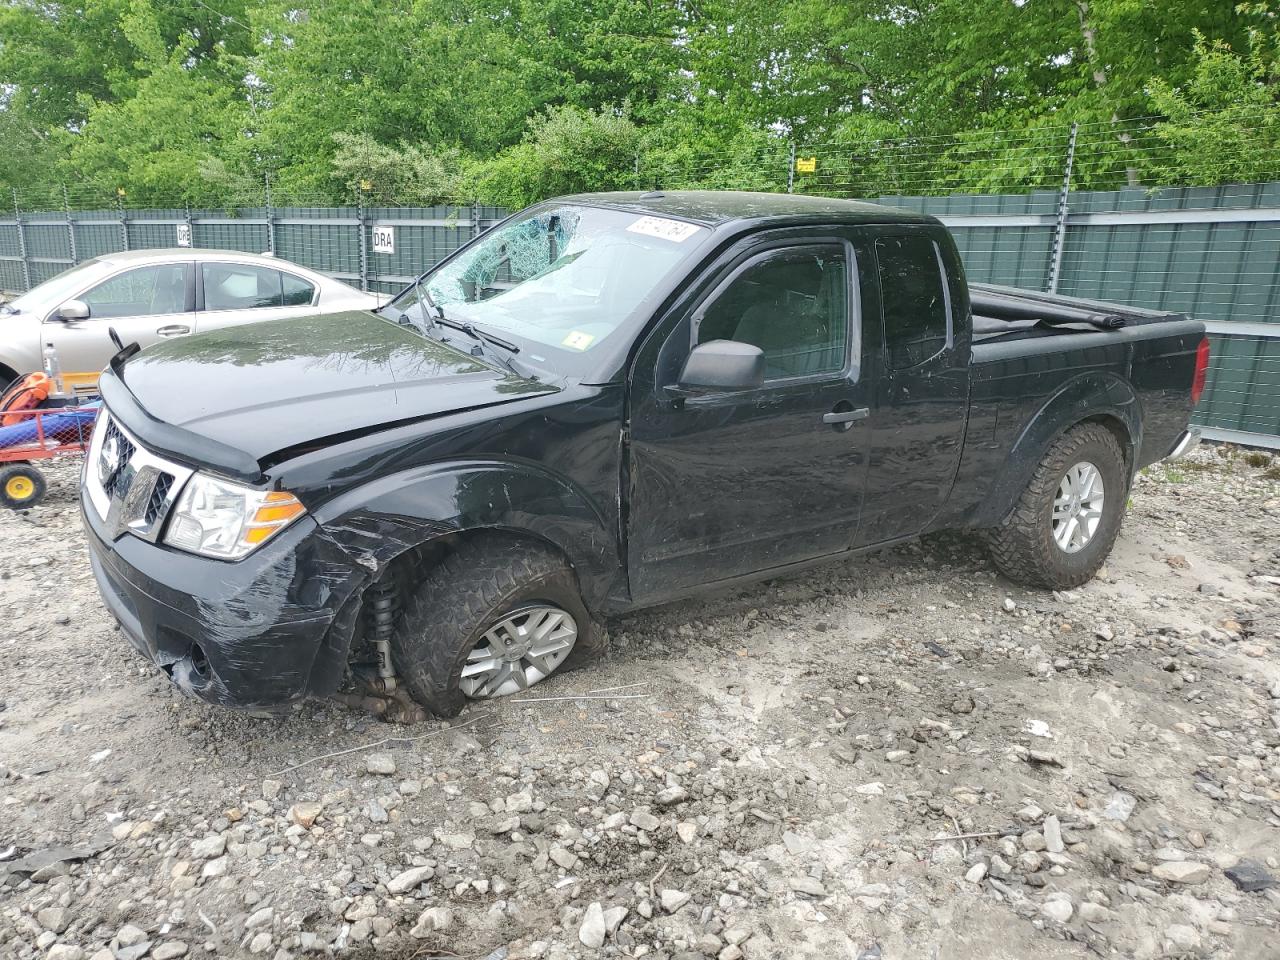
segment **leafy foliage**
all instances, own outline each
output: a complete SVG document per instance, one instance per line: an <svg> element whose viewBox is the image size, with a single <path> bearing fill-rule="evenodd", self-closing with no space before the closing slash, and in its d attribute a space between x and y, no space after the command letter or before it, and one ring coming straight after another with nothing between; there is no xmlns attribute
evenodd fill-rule
<svg viewBox="0 0 1280 960"><path fill-rule="evenodd" d="M1055 188L1070 126L1080 123L1077 184L1100 187L1165 183L1212 183L1277 178L1277 22L1274 0L1171 2L1160 0L855 0L832 4L793 0L328 0L302 6L288 0L0 0L0 185L28 195L70 184L76 197L125 195L133 202L198 203L260 197L268 178L276 196L325 202L349 199L355 189L382 203L453 199L512 204L560 192L640 186L783 189L792 173L796 189L852 195ZM823 157L814 174L793 174L790 142L802 154ZM1156 112L1159 124L1134 122Z"/></svg>

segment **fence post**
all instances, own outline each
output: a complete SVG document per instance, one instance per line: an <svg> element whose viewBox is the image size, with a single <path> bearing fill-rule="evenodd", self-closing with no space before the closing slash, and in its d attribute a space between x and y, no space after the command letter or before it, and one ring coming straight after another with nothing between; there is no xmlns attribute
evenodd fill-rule
<svg viewBox="0 0 1280 960"><path fill-rule="evenodd" d="M1072 181L1074 158L1077 143L1078 123L1073 122L1071 129L1062 185L1058 202L1048 286L1048 293L1057 293L1059 284L1065 245L1065 235L1069 210L1069 195Z"/></svg>
<svg viewBox="0 0 1280 960"><path fill-rule="evenodd" d="M358 240L360 289L367 292L369 288L368 265L368 246L366 213L364 203L364 198L362 192L357 192L357 225L359 233Z"/></svg>
<svg viewBox="0 0 1280 960"><path fill-rule="evenodd" d="M194 237L194 231L190 205L189 201L184 201L184 222L187 227L187 234L190 240L191 247L195 248Z"/></svg>
<svg viewBox="0 0 1280 960"><path fill-rule="evenodd" d="M128 223L124 203L124 196L123 191L117 190L117 204L119 215L119 220L121 235L122 250L126 251L130 250L130 245L128 229Z"/></svg>
<svg viewBox="0 0 1280 960"><path fill-rule="evenodd" d="M73 265L78 264L79 260L77 253L75 227L69 202L69 197L65 182L62 187L64 202L64 209L67 223L69 246L69 253Z"/></svg>
<svg viewBox="0 0 1280 960"><path fill-rule="evenodd" d="M264 178L264 192L267 233L268 252L274 256L276 252L276 227L271 189L270 173L265 173Z"/></svg>
<svg viewBox="0 0 1280 960"><path fill-rule="evenodd" d="M472 240L479 235L481 231L480 220L480 205L473 201L470 206L471 234Z"/></svg>
<svg viewBox="0 0 1280 960"><path fill-rule="evenodd" d="M25 230L20 209L16 188L12 188L14 211L18 242L19 253L22 263L23 282L25 290L30 290L32 286L31 279L31 272L25 238Z"/></svg>
<svg viewBox="0 0 1280 960"><path fill-rule="evenodd" d="M796 161L796 146L794 141L791 140L789 150L789 162L787 174L787 194L793 193Z"/></svg>

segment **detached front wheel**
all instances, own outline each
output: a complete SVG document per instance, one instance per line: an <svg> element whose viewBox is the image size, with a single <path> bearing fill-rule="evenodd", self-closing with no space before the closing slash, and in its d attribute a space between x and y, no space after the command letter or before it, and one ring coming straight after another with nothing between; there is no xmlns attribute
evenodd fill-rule
<svg viewBox="0 0 1280 960"><path fill-rule="evenodd" d="M1123 518L1129 488L1125 460L1115 436L1102 425L1089 423L1072 428L1049 448L1008 518L989 535L989 550L998 569L1009 578L1029 585L1067 590L1085 583L1095 575L1113 549Z"/></svg>
<svg viewBox="0 0 1280 960"><path fill-rule="evenodd" d="M455 716L469 699L489 699L523 692L557 671L576 667L600 651L604 643L603 632L583 604L573 569L559 556L539 543L493 534L466 541L439 564L409 598L392 640L392 661L414 699L439 717Z"/></svg>

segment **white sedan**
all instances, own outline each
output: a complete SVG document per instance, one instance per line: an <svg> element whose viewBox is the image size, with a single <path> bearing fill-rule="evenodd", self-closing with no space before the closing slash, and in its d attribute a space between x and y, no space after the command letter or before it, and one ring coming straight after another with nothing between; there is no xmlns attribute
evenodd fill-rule
<svg viewBox="0 0 1280 960"><path fill-rule="evenodd" d="M239 324L312 314L374 309L381 298L282 259L231 251L178 248L114 253L91 259L67 270L0 307L0 388L18 376L42 370L45 344L54 344L62 372L97 374L115 352L108 330L113 328L124 343L136 342L145 347L160 340Z"/></svg>

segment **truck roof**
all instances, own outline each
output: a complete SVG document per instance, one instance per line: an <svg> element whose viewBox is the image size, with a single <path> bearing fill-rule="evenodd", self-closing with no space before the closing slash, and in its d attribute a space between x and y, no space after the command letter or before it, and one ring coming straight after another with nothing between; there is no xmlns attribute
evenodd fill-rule
<svg viewBox="0 0 1280 960"><path fill-rule="evenodd" d="M792 221L815 220L853 223L938 223L935 217L890 206L859 201L803 195L756 192L687 190L683 191L640 191L587 193L560 198L561 200L679 218L714 227L731 221L782 218Z"/></svg>

